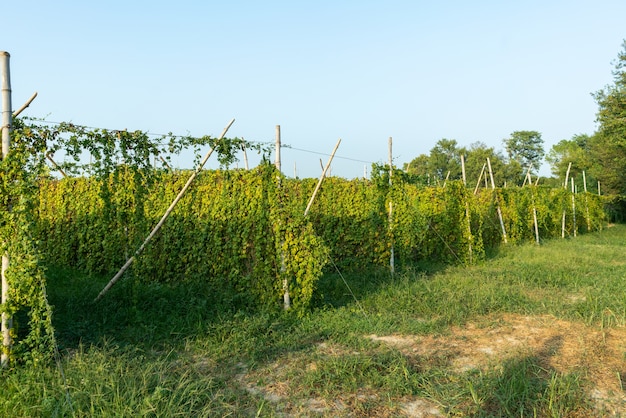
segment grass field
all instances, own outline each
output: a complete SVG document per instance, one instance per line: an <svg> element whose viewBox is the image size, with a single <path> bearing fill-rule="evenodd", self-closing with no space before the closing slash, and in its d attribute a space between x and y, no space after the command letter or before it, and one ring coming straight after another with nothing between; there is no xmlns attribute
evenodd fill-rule
<svg viewBox="0 0 626 418"><path fill-rule="evenodd" d="M478 265L407 270L391 278L387 273L345 277L348 287L338 274L328 274L320 285L319 307L303 320L287 314L249 311L238 295L227 295L196 285L146 284L128 280L121 282L98 304L91 302L110 277L90 277L56 268L49 270L48 290L61 357L59 363L37 368L17 368L3 374L0 384L0 416L127 417L282 417L335 416L410 417L465 416L490 417L577 417L626 415L626 325L626 225L614 225L598 233L533 245L503 247Z"/></svg>

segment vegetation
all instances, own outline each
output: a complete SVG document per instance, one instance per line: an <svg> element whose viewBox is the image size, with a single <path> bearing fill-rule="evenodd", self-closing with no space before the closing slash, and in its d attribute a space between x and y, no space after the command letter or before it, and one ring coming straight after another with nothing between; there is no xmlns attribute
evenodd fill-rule
<svg viewBox="0 0 626 418"><path fill-rule="evenodd" d="M73 270L49 268L50 297L61 356L58 364L19 366L3 373L1 416L282 416L399 416L419 409L441 416L597 416L624 413L617 401L622 400L618 374L625 367L620 344L626 319L620 291L626 268L622 262L626 232L622 225L574 239L549 241L542 246L528 245L502 248L498 255L474 266L428 267L429 273L408 270L401 275L344 275L347 285L335 274L325 275L319 287L324 296L313 313L299 320L292 315L247 310L203 284L122 282L118 296L93 304L92 299L109 277L85 275Z"/></svg>

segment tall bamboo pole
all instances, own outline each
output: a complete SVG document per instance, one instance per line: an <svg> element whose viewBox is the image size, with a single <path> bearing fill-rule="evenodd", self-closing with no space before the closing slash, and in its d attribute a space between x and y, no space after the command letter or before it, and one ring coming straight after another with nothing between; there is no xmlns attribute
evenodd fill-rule
<svg viewBox="0 0 626 418"><path fill-rule="evenodd" d="M481 170L476 186L474 190L474 195L476 195L479 187L486 167L486 163L484 163Z"/></svg>
<svg viewBox="0 0 626 418"><path fill-rule="evenodd" d="M586 214L587 232L591 231L591 222L590 218L588 201L588 197L587 193L588 193L587 187L586 176L584 169L582 173L583 175L584 190L585 196L585 204Z"/></svg>
<svg viewBox="0 0 626 418"><path fill-rule="evenodd" d="M571 198L572 202L572 210L573 216L572 214L573 222L573 234L575 238L577 235L576 213L575 195L575 191L574 178L571 178L571 190L572 194Z"/></svg>
<svg viewBox="0 0 626 418"><path fill-rule="evenodd" d="M499 219L503 236L503 240L506 245L508 243L506 231L505 226L503 221L503 217L500 205L498 202L496 207L499 218ZM495 194L495 185L493 173L491 165L490 160L491 159L487 158L487 164L489 171L490 179L492 187L492 189ZM496 197L495 195L496 199L497 201L497 195Z"/></svg>
<svg viewBox="0 0 626 418"><path fill-rule="evenodd" d="M219 137L216 141L215 146L208 151L196 169L189 178L179 193L170 205L160 220L148 236L134 254L127 261L118 272L101 291L94 301L95 302L102 298L115 283L121 278L123 274L130 266L134 262L135 258L139 256L147 245L158 232L178 203L192 184L197 176L202 170L204 166L221 140L223 139L231 125L234 123L235 119L232 119L224 129Z"/></svg>
<svg viewBox="0 0 626 418"><path fill-rule="evenodd" d="M2 158L5 159L9 153L10 145L10 137L12 125L12 112L11 95L10 72L10 54L4 51L0 51L0 69L1 85L2 107ZM9 355L12 344L11 336L12 318L4 311L1 317L2 350L0 357L0 364L3 368L8 366L9 360ZM9 284L6 275L9 265L9 257L7 253L2 254L1 273L1 303L4 308L8 302Z"/></svg>
<svg viewBox="0 0 626 418"><path fill-rule="evenodd" d="M280 274L283 279L282 283L283 291L283 308L286 310L290 309L291 303L288 279L285 273L286 269L286 263L284 251L282 250L284 241L284 239L281 235L280 240L280 253L279 255L281 264L280 267ZM282 194L280 190L282 186L281 177L281 130L280 125L276 125L275 130L275 146L276 150L275 155L275 166L277 170L277 187L279 196ZM279 197L278 206L282 207L282 202ZM283 220L279 218L278 222L283 222Z"/></svg>
<svg viewBox="0 0 626 418"><path fill-rule="evenodd" d="M329 169L336 152L341 142L341 139L339 139L334 148L327 163L323 168L322 173L308 203L304 213L305 218L308 214L316 196L327 173Z"/></svg>
<svg viewBox="0 0 626 418"><path fill-rule="evenodd" d="M564 208L562 216L562 238L565 238L566 216L566 209ZM564 183L564 187L567 191L569 176L569 175L572 163L570 162L567 169Z"/></svg>
<svg viewBox="0 0 626 418"><path fill-rule="evenodd" d="M248 160L245 143L242 143L241 147L242 149L244 160L244 167L246 171L249 170L249 165ZM243 141L243 138L242 139Z"/></svg>
<svg viewBox="0 0 626 418"><path fill-rule="evenodd" d="M393 202L390 196L389 205L389 212L388 216L389 230L392 239L390 251L390 270L391 274L395 274L395 251L393 239ZM389 164L389 186L391 191L392 186L393 164L392 142L392 137L389 137L388 142Z"/></svg>
<svg viewBox="0 0 626 418"><path fill-rule="evenodd" d="M465 187L467 185L466 178L466 176L465 161L463 153L461 156L462 178L462 180Z"/></svg>

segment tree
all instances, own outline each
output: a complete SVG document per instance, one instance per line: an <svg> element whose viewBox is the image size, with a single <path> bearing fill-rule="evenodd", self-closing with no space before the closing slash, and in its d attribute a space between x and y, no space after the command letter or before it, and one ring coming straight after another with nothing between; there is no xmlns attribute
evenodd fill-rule
<svg viewBox="0 0 626 418"><path fill-rule="evenodd" d="M618 54L613 73L614 84L606 87L593 94L598 106L598 112L596 117L599 127L590 148L592 158L594 162L594 173L603 184L604 189L607 193L626 195L626 39L622 44L622 49Z"/></svg>
<svg viewBox="0 0 626 418"><path fill-rule="evenodd" d="M484 166L489 158L494 176L494 181L498 186L504 183L505 167L504 158L491 147L487 147L487 145L481 142L474 142L466 152L465 159L466 177L468 186L475 186L479 179ZM488 169L486 166L482 177L489 176Z"/></svg>
<svg viewBox="0 0 626 418"><path fill-rule="evenodd" d="M462 148L459 148L456 140L443 138L432 148L429 155L422 154L404 166L405 171L410 174L417 175L426 178L431 178L433 182L443 181L447 178L457 180L461 178L461 155L466 151Z"/></svg>
<svg viewBox="0 0 626 418"><path fill-rule="evenodd" d="M463 154L465 150L458 147L457 141L453 139L440 139L430 153L430 166L436 178L444 181L446 178L459 180L462 174L461 165L461 154Z"/></svg>
<svg viewBox="0 0 626 418"><path fill-rule="evenodd" d="M586 134L579 134L573 136L571 140L562 140L553 146L546 156L546 160L551 166L551 171L553 175L560 179L561 183L565 180L567 170L571 162L570 177L575 179L578 186L583 186L582 172L584 171L587 176L588 184L596 180L589 174L592 167L592 160L590 156L592 137Z"/></svg>
<svg viewBox="0 0 626 418"><path fill-rule="evenodd" d="M429 158L427 154L422 154L412 160L408 163L405 163L403 169L408 173L414 175L420 176L427 177L429 173Z"/></svg>
<svg viewBox="0 0 626 418"><path fill-rule="evenodd" d="M509 171L508 176L510 180L515 182L522 181L528 168L532 166L531 172L536 173L540 167L545 153L543 146L544 142L539 132L535 131L514 131L509 138L503 140L508 157Z"/></svg>

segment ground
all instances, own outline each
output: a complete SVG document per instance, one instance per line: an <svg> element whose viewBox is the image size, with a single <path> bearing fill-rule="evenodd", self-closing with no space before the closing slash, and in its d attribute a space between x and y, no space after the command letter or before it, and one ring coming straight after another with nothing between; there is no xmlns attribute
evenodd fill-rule
<svg viewBox="0 0 626 418"><path fill-rule="evenodd" d="M626 395L623 389L623 381L626 377L626 329L613 326L587 326L581 323L562 320L549 316L528 316L507 314L487 317L460 327L453 328L445 335L365 335L361 337L379 343L381 347L393 348L409 359L432 358L445 358L452 374L462 374L472 370L480 371L495 367L509 359L522 356L531 357L544 369L564 374L575 372L583 373L589 397L599 416L626 416ZM295 356L280 359L269 365L250 370L242 364L237 379L242 388L251 393L261 396L269 403L280 406L284 416L334 415L359 416L354 410L356 402L377 399L382 395L365 389L330 400L315 397L299 402L292 401L292 384L289 380L298 375L294 368L303 368L313 372L318 366L311 358L321 359L348 354L343 346L321 342L315 346L316 353L306 355L306 365ZM393 407L386 408L386 402L381 402L370 412L378 416L395 416L399 413L407 417L437 417L446 415L437 401L416 397L404 397L395 402Z"/></svg>

